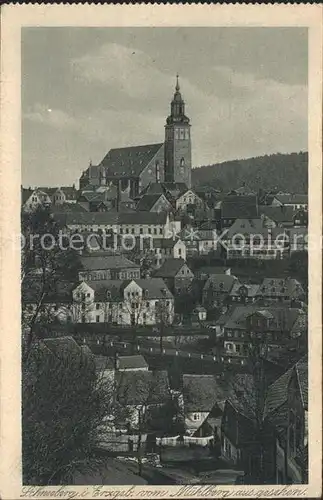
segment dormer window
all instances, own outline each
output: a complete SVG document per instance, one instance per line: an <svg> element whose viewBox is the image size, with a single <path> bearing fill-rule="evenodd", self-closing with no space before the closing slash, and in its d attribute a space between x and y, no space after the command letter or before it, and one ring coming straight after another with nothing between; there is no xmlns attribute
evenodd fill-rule
<svg viewBox="0 0 323 500"><path fill-rule="evenodd" d="M107 298L110 299L111 299L111 291L107 291Z"/></svg>

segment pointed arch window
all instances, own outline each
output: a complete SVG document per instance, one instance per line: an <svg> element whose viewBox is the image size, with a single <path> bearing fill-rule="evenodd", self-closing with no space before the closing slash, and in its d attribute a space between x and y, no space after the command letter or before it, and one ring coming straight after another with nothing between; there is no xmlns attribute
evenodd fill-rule
<svg viewBox="0 0 323 500"><path fill-rule="evenodd" d="M185 160L183 156L180 161L180 168L183 169L184 169L185 165Z"/></svg>

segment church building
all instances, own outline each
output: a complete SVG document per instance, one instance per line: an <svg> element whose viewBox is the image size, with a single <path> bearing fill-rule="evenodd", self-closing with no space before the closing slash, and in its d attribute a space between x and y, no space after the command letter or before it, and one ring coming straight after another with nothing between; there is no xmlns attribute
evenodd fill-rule
<svg viewBox="0 0 323 500"><path fill-rule="evenodd" d="M182 97L177 75L175 91L171 104L170 115L166 118L165 133L165 139L163 143L112 149L108 152L99 165L90 165L82 174L80 181L80 190L92 190L104 186L119 185L121 191L127 190L131 198L136 198L150 185L157 183L167 183L168 189L174 184L185 184L187 188L191 188L191 127L189 118L185 114L185 103Z"/></svg>

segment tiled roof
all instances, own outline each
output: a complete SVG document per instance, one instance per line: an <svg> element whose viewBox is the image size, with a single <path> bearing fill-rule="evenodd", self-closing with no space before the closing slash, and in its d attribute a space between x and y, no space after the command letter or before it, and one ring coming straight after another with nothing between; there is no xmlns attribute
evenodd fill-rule
<svg viewBox="0 0 323 500"><path fill-rule="evenodd" d="M88 357L91 353L85 353L71 336L64 336L66 337L49 338L43 339L42 342L51 353L58 357L63 359L70 358L79 359L82 355L83 352Z"/></svg>
<svg viewBox="0 0 323 500"><path fill-rule="evenodd" d="M304 402L304 406L307 407L308 391L307 358L303 358L288 370L270 386L267 393L264 411L264 419L275 412L287 402L288 396L289 384L295 369L298 376L300 390Z"/></svg>
<svg viewBox="0 0 323 500"><path fill-rule="evenodd" d="M22 205L25 204L30 197L34 191L33 189L22 188L21 191L21 199Z"/></svg>
<svg viewBox="0 0 323 500"><path fill-rule="evenodd" d="M251 315L257 313L268 315L269 321L267 330L270 332L291 332L292 329L300 314L300 310L295 308L264 307L260 307L255 304L251 306L242 306L236 307L225 325L226 328L247 329L247 324L246 319Z"/></svg>
<svg viewBox="0 0 323 500"><path fill-rule="evenodd" d="M258 216L257 200L256 196L242 196L228 195L221 203L221 218L253 218Z"/></svg>
<svg viewBox="0 0 323 500"><path fill-rule="evenodd" d="M153 248L173 248L179 240L178 238L154 238L152 244L153 244Z"/></svg>
<svg viewBox="0 0 323 500"><path fill-rule="evenodd" d="M115 175L122 176L139 176L144 169L164 145L162 142L157 144L111 149L103 159L101 162L102 166L106 167L106 175L111 176Z"/></svg>
<svg viewBox="0 0 323 500"><path fill-rule="evenodd" d="M164 195L158 194L145 194L139 201L136 207L136 210L141 211L149 211L153 208L156 203L160 198L160 197Z"/></svg>
<svg viewBox="0 0 323 500"><path fill-rule="evenodd" d="M148 279L122 280L124 281L116 280L112 280L84 281L87 285L95 291L95 300L100 301L106 300L106 294L109 290L111 294L111 300L115 300L119 301L124 299L123 291L133 281L143 290L148 290L147 300L154 299L161 299L163 298L172 299L173 297L162 278L150 278Z"/></svg>
<svg viewBox="0 0 323 500"><path fill-rule="evenodd" d="M199 268L196 274L200 275L200 276L204 274L209 276L213 274L224 274L230 269L229 267L221 266L204 266L200 268Z"/></svg>
<svg viewBox="0 0 323 500"><path fill-rule="evenodd" d="M251 196L255 196L256 194L255 192L251 190L248 186L245 185L233 190L233 192L237 194L238 195Z"/></svg>
<svg viewBox="0 0 323 500"><path fill-rule="evenodd" d="M188 412L206 412L211 411L214 405L218 401L222 401L226 399L226 396L223 390L220 379L213 375L193 375L183 374L183 392L185 413Z"/></svg>
<svg viewBox="0 0 323 500"><path fill-rule="evenodd" d="M78 203L63 203L61 204L52 204L51 207L51 212L57 214L62 214L74 212L88 212L88 211L85 207Z"/></svg>
<svg viewBox="0 0 323 500"><path fill-rule="evenodd" d="M298 381L302 399L303 405L305 409L308 409L308 361L307 356L306 356L296 363L296 370L298 378Z"/></svg>
<svg viewBox="0 0 323 500"><path fill-rule="evenodd" d="M99 302L103 302L107 300L107 292L109 291L111 295L111 301L122 301L124 297L123 294L124 281L116 280L99 280L97 281L93 280L89 281L85 280L84 282L95 292L94 296L94 300Z"/></svg>
<svg viewBox="0 0 323 500"><path fill-rule="evenodd" d="M259 293L260 286L255 284L250 284L252 285L246 284L242 285L242 284L238 282L234 283L234 284L230 293L230 296L240 296L240 291L241 287L244 287L247 291L246 297L254 297L258 295Z"/></svg>
<svg viewBox="0 0 323 500"><path fill-rule="evenodd" d="M265 278L260 286L260 291L262 295L274 297L287 296L292 297L296 297L305 292L304 291L303 288L299 281L293 278L288 277L286 278Z"/></svg>
<svg viewBox="0 0 323 500"><path fill-rule="evenodd" d="M145 359L144 356L140 355L134 355L130 356L119 356L119 369L122 370L129 369L127 370L143 368L147 369L149 365L148 364Z"/></svg>
<svg viewBox="0 0 323 500"><path fill-rule="evenodd" d="M214 274L209 277L205 284L203 291L208 291L211 287L213 291L220 292L225 292L229 293L232 289L233 285L237 280L235 276L223 274Z"/></svg>
<svg viewBox="0 0 323 500"><path fill-rule="evenodd" d="M269 218L277 223L284 223L288 222L292 223L293 221L293 217L296 213L293 209L293 207L281 207L262 205L263 206L259 206L259 214L263 214Z"/></svg>
<svg viewBox="0 0 323 500"><path fill-rule="evenodd" d="M155 278L143 279L137 279L133 280L143 289L148 291L148 299L160 299L165 298L172 299L173 297L172 293L170 292L162 278L154 277ZM130 283L131 280L127 282ZM165 293L163 292L165 289Z"/></svg>
<svg viewBox="0 0 323 500"><path fill-rule="evenodd" d="M276 194L275 197L277 200L284 204L307 204L308 202L308 195L306 194Z"/></svg>
<svg viewBox="0 0 323 500"><path fill-rule="evenodd" d="M63 214L63 217L58 217L58 213L55 217L56 219L60 219L59 222L64 225L115 225L138 225L142 224L155 225L162 225L166 223L167 217L167 213L145 212L131 212L127 213L121 212L84 212Z"/></svg>
<svg viewBox="0 0 323 500"><path fill-rule="evenodd" d="M114 360L113 358L101 355L95 355L94 360L97 372L101 372L105 370L114 370L115 366Z"/></svg>
<svg viewBox="0 0 323 500"><path fill-rule="evenodd" d="M99 255L97 256L82 256L80 259L84 270L98 270L111 269L134 268L138 269L138 266L125 257L117 255Z"/></svg>
<svg viewBox="0 0 323 500"><path fill-rule="evenodd" d="M180 258L179 259L175 258L170 258L165 260L165 261L162 265L154 274L155 277L167 278L171 278L176 276L177 274L186 263L185 263L184 259Z"/></svg>

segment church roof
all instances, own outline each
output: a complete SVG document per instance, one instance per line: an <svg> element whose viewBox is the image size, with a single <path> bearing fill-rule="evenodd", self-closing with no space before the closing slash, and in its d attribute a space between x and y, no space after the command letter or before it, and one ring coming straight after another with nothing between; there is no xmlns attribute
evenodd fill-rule
<svg viewBox="0 0 323 500"><path fill-rule="evenodd" d="M111 176L116 175L121 176L123 175L128 176L132 175L135 176L139 176L144 169L164 145L162 142L157 144L154 144L121 148L111 149L103 159L101 162L102 166L106 167L106 175Z"/></svg>

